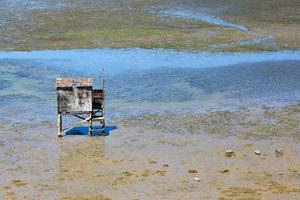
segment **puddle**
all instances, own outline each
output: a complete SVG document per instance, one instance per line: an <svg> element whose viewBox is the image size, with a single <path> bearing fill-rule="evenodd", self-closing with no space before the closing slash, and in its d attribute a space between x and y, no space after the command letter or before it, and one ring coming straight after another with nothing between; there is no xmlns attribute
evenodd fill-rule
<svg viewBox="0 0 300 200"><path fill-rule="evenodd" d="M261 44L265 46L270 48L271 49L278 50L280 49L278 45L276 43L273 36L269 35L265 36L259 38L256 38L248 40L238 42L234 42L221 44L212 45L210 48L211 50L215 50L219 48L226 48L236 46L242 46L257 45Z"/></svg>

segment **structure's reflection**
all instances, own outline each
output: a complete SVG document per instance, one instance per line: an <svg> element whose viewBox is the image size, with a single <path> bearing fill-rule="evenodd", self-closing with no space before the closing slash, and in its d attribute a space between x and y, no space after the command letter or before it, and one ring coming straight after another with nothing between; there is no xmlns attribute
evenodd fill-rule
<svg viewBox="0 0 300 200"><path fill-rule="evenodd" d="M106 138L104 137L75 136L71 136L69 135L59 139L58 143L59 149L57 177L61 185L61 189L71 191L77 191L84 187L89 187L92 180L99 174L101 170L101 166L105 159L105 142ZM79 132L76 133L79 134Z"/></svg>

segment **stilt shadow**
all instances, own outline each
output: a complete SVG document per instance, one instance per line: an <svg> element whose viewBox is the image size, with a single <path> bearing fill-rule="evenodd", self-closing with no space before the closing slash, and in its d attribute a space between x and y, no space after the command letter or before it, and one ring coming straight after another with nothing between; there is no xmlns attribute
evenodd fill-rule
<svg viewBox="0 0 300 200"><path fill-rule="evenodd" d="M103 135L102 132L102 128L99 126L93 126L93 136L103 136L107 136L111 133L109 132L112 131L118 128L116 127L118 126L106 126L105 129L105 134ZM70 130L65 133L65 136L72 135L89 135L88 131L88 127L82 126L80 127L76 127Z"/></svg>

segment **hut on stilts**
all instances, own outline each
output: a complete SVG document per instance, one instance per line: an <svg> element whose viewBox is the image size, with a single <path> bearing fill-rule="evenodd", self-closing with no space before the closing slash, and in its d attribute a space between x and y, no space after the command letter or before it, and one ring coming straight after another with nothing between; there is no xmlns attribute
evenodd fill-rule
<svg viewBox="0 0 300 200"><path fill-rule="evenodd" d="M93 89L93 82L94 82L92 78L56 78L57 102L57 108L58 112L57 117L57 133L59 137L63 136L69 131L73 128L85 123L89 124L88 125L88 133L90 136L94 135L95 131L100 131L101 135L105 135L105 116L104 107L105 99L104 82L104 78L100 76L100 85L99 89ZM67 128L63 129L63 115L70 115L80 119L80 121L74 124ZM93 126L94 122L100 122L100 130L96 130L95 126Z"/></svg>

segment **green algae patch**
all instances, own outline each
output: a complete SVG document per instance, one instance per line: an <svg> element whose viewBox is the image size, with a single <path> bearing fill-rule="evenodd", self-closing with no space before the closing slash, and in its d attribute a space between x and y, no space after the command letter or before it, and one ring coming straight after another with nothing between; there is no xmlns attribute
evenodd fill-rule
<svg viewBox="0 0 300 200"><path fill-rule="evenodd" d="M4 4L0 9L1 16L0 27L0 50L18 50L27 51L31 50L52 49L95 48L128 48L132 47L151 48L160 48L197 51L201 50L238 52L243 51L272 51L276 49L264 44L236 45L219 48L212 48L212 46L251 39L265 35L272 35L278 49L295 49L300 48L299 3L291 0L279 2L274 0L261 2L249 0L241 1L224 1L214 0L210 1L202 0L195 2L182 2L176 1L171 5L165 1L128 1L124 2L116 1L89 1L88 5L85 1L68 2L64 1L58 5L52 7L55 3L46 0L44 5L39 6L29 9L31 4L22 9L22 4L16 5ZM205 6L207 12L233 23L242 24L250 28L249 32L245 32L231 28L210 24L201 20L159 15L156 11L163 8L180 8L183 6L190 10L202 12Z"/></svg>
<svg viewBox="0 0 300 200"><path fill-rule="evenodd" d="M261 44L250 44L248 45L234 45L226 47L221 47L214 50L214 51L225 52L257 52L270 51L274 51L278 50L273 47L271 47Z"/></svg>
<svg viewBox="0 0 300 200"><path fill-rule="evenodd" d="M206 133L222 137L231 136L237 136L242 139L262 139L272 137L281 137L292 138L296 140L300 139L298 134L300 121L299 117L300 103L280 108L261 107L261 110L243 109L235 111L223 111L211 112L204 114L185 114L177 115L172 113L159 115L158 114L138 116L122 120L120 123L124 126L128 127L141 126L150 129L180 134L199 134Z"/></svg>
<svg viewBox="0 0 300 200"><path fill-rule="evenodd" d="M79 47L92 48L127 48L131 47L152 48L160 48L182 50L205 50L217 43L227 43L234 42L237 40L244 40L252 38L250 35L237 30L229 29L225 31L218 27L213 27L209 29L200 27L192 30L176 30L148 28L132 28L110 29L98 30L100 29L90 30L85 30L69 33L61 37L53 36L46 38L40 37L33 43L40 44L42 48L49 48L67 49L71 47L81 48ZM233 40L232 35L236 35ZM46 45L43 41L47 41Z"/></svg>
<svg viewBox="0 0 300 200"><path fill-rule="evenodd" d="M117 29L115 30L100 30L86 31L82 31L70 34L66 37L69 39L115 39L115 40L124 38L124 37L133 39L137 37L159 36L164 36L169 37L172 33L171 31L152 29Z"/></svg>
<svg viewBox="0 0 300 200"><path fill-rule="evenodd" d="M25 10L19 13L22 17L22 21L8 16L6 19L7 23L0 27L2 39L0 37L0 48L4 50L19 50L26 51L30 50L53 49L92 48L128 48L132 47L151 48L161 48L183 50L207 50L213 44L232 42L253 38L252 34L213 25L207 23L199 20L176 18L164 16L159 16L145 10L149 9L152 5L160 5L161 2L141 3L134 3L127 6L116 4L112 2L105 6L96 4L91 7L87 5L82 5L82 7L69 7L58 9L37 9Z"/></svg>

